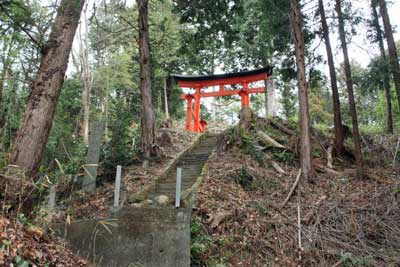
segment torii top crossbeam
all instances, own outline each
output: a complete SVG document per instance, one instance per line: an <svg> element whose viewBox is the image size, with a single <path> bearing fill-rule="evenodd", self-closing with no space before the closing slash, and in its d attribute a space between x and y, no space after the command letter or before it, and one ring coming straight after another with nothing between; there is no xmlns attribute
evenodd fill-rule
<svg viewBox="0 0 400 267"><path fill-rule="evenodd" d="M203 97L211 97L237 95L241 96L241 103L242 107L249 107L249 94L256 93L264 93L265 89L265 86L260 87L250 88L248 84L260 81L265 81L268 77L272 75L273 67L267 67L259 69L234 73L211 75L201 75L197 76L187 75L172 75L173 78L181 88L190 88L195 90L195 94L182 94L181 98L187 101L186 124L186 130L195 132L204 131L206 123L200 117L200 99ZM206 87L212 87L214 86L218 86L219 90L215 92L202 92L202 89ZM225 89L225 85L241 85L241 89L227 90ZM194 108L193 105L193 99L194 101Z"/></svg>

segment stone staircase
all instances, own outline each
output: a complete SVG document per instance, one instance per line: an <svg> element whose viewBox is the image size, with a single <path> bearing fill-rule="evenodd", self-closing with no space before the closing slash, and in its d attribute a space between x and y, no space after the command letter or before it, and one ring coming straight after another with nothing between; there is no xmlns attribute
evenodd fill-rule
<svg viewBox="0 0 400 267"><path fill-rule="evenodd" d="M191 188L201 173L203 167L205 163L208 159L216 145L217 139L217 135L207 135L202 137L196 147L187 152L183 154L173 166L171 166L164 176L158 180L154 187L148 193L148 198L154 199L161 195L167 196L171 199L175 199L176 189L176 175L177 167L182 167L182 182L181 184L182 192L187 190Z"/></svg>
<svg viewBox="0 0 400 267"><path fill-rule="evenodd" d="M75 222L62 228L60 235L65 236L75 253L88 259L97 266L112 267L190 267L190 245L191 201L183 208L175 208L172 204L161 207L156 205L155 199L160 196L168 196L171 200L175 199L176 185L176 167L182 167L182 192L193 190L194 185L199 183L199 177L206 162L216 145L217 135L202 135L196 145L181 155L169 168L164 175L157 180L155 184L146 194L147 199L153 199L153 204L139 207L127 206L108 219L86 220Z"/></svg>

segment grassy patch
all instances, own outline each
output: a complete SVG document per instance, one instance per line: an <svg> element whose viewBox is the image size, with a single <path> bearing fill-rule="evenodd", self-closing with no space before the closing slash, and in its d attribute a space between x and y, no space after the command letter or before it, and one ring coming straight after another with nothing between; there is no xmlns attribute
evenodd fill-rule
<svg viewBox="0 0 400 267"><path fill-rule="evenodd" d="M274 159L281 162L292 163L294 162L295 157L293 153L287 150L277 149L273 149L271 153L273 159Z"/></svg>
<svg viewBox="0 0 400 267"><path fill-rule="evenodd" d="M239 133L241 140L241 147L240 147L243 153L249 155L253 158L262 166L264 165L264 156L263 151L258 148L257 142L255 137L250 134L245 132L243 129L239 128Z"/></svg>

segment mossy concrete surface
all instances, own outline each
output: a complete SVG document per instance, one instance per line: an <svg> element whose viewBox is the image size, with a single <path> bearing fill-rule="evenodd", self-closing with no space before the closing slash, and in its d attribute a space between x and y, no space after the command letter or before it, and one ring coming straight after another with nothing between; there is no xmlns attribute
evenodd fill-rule
<svg viewBox="0 0 400 267"><path fill-rule="evenodd" d="M66 227L65 234L74 251L81 256L86 257L97 266L106 267L131 267L135 266L146 267L190 267L190 231L191 209L185 209L146 207L148 208L125 209L117 213L114 219L78 221Z"/></svg>

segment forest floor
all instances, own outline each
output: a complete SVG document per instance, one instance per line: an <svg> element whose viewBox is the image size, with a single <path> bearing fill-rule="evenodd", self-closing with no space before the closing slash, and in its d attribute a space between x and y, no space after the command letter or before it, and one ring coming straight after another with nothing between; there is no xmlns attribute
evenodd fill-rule
<svg viewBox="0 0 400 267"><path fill-rule="evenodd" d="M44 266L71 267L91 266L87 261L76 256L69 249L66 244L62 239L55 237L40 228L24 222L19 218L18 220L5 218L7 216L0 216L0 266L17 266L15 267Z"/></svg>
<svg viewBox="0 0 400 267"><path fill-rule="evenodd" d="M327 159L325 154L331 138L315 130L313 132L313 164L316 171L313 179L306 181L300 180L301 198L295 191L287 203L283 205L299 171L299 164L296 146L298 141L297 136L283 132L264 119L257 119L248 131L242 132L236 128L224 134L219 149L208 161L208 169L199 191L192 227L192 266L222 267L227 266L394 266L400 266L400 212L399 199L400 193L399 169L392 168L391 164L398 136L375 135L363 137L363 150L365 157L365 179L356 179L352 158L335 158L332 168L326 167ZM286 148L271 148L254 133L260 129ZM301 209L300 215L302 244L300 250L298 243L298 219L297 206L299 202ZM295 132L296 128L281 122L286 129ZM277 171L272 165L278 163L285 173Z"/></svg>

